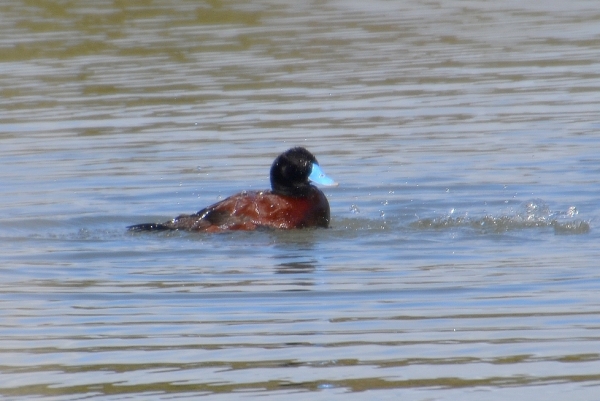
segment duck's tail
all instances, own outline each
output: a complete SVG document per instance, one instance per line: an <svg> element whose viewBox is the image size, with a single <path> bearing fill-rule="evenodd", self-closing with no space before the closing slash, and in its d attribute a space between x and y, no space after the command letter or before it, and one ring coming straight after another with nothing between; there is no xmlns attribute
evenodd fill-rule
<svg viewBox="0 0 600 401"><path fill-rule="evenodd" d="M160 231L171 230L172 228L164 224L156 223L146 223L142 224L139 224L126 227L128 231L136 232L151 231Z"/></svg>

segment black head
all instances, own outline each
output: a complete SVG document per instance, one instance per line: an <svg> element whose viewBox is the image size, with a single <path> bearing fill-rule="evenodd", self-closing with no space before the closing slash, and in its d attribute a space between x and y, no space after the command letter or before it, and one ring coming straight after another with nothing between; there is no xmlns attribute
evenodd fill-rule
<svg viewBox="0 0 600 401"><path fill-rule="evenodd" d="M313 164L318 164L316 158L308 151L301 147L296 147L288 150L277 157L273 163L270 172L270 176L271 186L274 193L291 196L302 196L309 193L312 186L309 181L309 176L312 172Z"/></svg>

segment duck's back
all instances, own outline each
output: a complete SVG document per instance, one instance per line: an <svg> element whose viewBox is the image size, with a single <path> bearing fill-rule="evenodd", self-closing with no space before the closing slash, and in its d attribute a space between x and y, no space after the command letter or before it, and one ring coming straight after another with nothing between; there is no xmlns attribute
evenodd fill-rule
<svg viewBox="0 0 600 401"><path fill-rule="evenodd" d="M277 194L270 191L247 191L234 195L208 207L192 215L182 215L166 223L154 225L154 229L177 229L193 231L216 232L230 230L252 230L262 227L281 229L287 229L313 227L328 227L330 218L329 204L324 194L317 187L313 187L306 196L294 197Z"/></svg>

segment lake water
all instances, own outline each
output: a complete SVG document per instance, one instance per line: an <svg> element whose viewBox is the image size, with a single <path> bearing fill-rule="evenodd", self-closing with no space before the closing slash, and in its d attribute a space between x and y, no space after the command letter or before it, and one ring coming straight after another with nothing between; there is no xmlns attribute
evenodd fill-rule
<svg viewBox="0 0 600 401"><path fill-rule="evenodd" d="M5 0L0 7L0 240L0 396L14 400L161 400L165 399L406 400L597 400L600 382L600 120L600 12L596 1L542 2L502 1L326 1L305 3L286 1L93 1ZM331 203L331 229L270 232L131 234L124 228L132 224L163 221L182 213L191 213L243 189L268 189L268 170L276 155L297 144L309 148L340 187L323 189Z"/></svg>

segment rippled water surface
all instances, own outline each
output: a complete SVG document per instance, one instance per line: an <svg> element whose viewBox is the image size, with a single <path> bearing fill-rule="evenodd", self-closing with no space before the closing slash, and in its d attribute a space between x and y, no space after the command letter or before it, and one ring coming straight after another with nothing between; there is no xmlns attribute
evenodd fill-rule
<svg viewBox="0 0 600 401"><path fill-rule="evenodd" d="M6 0L0 6L0 231L0 395L13 400L46 399L158 400L176 398L322 400L404 399L415 400L596 400L600 383L600 253L598 227L600 189L600 13L597 2L387 1L362 2L114 1L77 2ZM166 220L181 213L190 213L243 189L267 189L269 166L277 154L296 144L309 148L340 187L323 189L331 203L332 227L327 230L209 234L172 233L134 234L125 231L126 225Z"/></svg>

